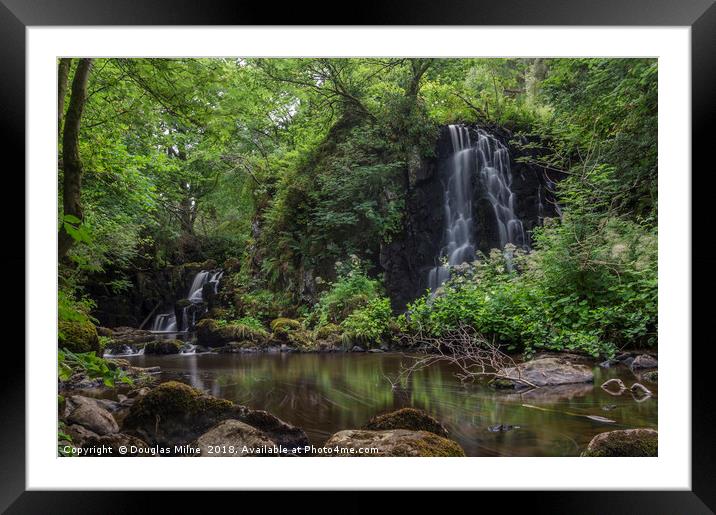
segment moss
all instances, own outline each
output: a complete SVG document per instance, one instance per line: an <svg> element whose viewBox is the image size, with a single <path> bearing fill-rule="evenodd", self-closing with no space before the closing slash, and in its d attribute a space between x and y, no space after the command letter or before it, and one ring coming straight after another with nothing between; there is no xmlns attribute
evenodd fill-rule
<svg viewBox="0 0 716 515"><path fill-rule="evenodd" d="M423 411L413 408L405 408L373 417L364 427L364 429L375 430L405 429L419 431L427 431L443 437L447 437L448 433L440 422Z"/></svg>
<svg viewBox="0 0 716 515"><path fill-rule="evenodd" d="M654 457L658 456L658 432L650 429L633 429L631 430L619 430L602 433L594 437L586 449L582 454L583 457Z"/></svg>
<svg viewBox="0 0 716 515"><path fill-rule="evenodd" d="M502 378L496 378L489 381L489 386L490 386L496 389L515 389L516 385L514 381L508 379Z"/></svg>
<svg viewBox="0 0 716 515"><path fill-rule="evenodd" d="M298 320L287 318L278 318L273 320L270 324L271 330L277 335L286 335L292 331L301 329L301 324Z"/></svg>
<svg viewBox="0 0 716 515"><path fill-rule="evenodd" d="M175 339L167 339L165 340L158 340L147 343L144 348L144 354L176 354L180 353L184 343Z"/></svg>
<svg viewBox="0 0 716 515"><path fill-rule="evenodd" d="M424 457L465 457L464 451L458 443L452 440L438 436L432 433L425 433L424 438L416 441L414 445L419 451L419 456Z"/></svg>
<svg viewBox="0 0 716 515"><path fill-rule="evenodd" d="M289 344L300 350L312 350L317 348L317 343L312 332L301 329L301 330L294 331L290 332L287 337Z"/></svg>
<svg viewBox="0 0 716 515"><path fill-rule="evenodd" d="M60 320L58 326L60 337L58 343L60 348L65 348L75 353L94 352L99 356L100 355L100 348L99 339L96 328L89 320Z"/></svg>
<svg viewBox="0 0 716 515"><path fill-rule="evenodd" d="M658 381L658 372L659 371L655 370L653 371L647 372L642 375L643 379L650 382L657 383Z"/></svg>
<svg viewBox="0 0 716 515"><path fill-rule="evenodd" d="M268 332L262 329L238 323L229 323L225 325L220 325L216 320L210 319L203 319L196 324L197 337L199 344L213 347L222 346L229 342L244 341L249 341L258 344L264 344L268 339Z"/></svg>
<svg viewBox="0 0 716 515"><path fill-rule="evenodd" d="M335 340L336 342L340 341L340 338L342 334L342 328L336 324L329 323L318 327L315 331L315 338L321 340Z"/></svg>
<svg viewBox="0 0 716 515"><path fill-rule="evenodd" d="M124 422L124 427L139 430L154 436L156 440L169 441L186 438L190 438L200 432L204 431L216 423L232 416L236 407L231 401L220 399L204 394L188 385L175 381L171 381L160 384L133 404L127 417Z"/></svg>
<svg viewBox="0 0 716 515"><path fill-rule="evenodd" d="M191 305L191 302L187 299L181 299L177 301L176 300L175 307L181 309L187 307Z"/></svg>

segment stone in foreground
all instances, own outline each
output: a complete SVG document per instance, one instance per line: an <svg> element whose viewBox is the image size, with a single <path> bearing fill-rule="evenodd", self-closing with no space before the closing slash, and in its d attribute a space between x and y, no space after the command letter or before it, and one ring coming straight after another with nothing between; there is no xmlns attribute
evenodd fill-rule
<svg viewBox="0 0 716 515"><path fill-rule="evenodd" d="M334 452L329 456L346 457L358 457L362 456L381 457L465 457L464 451L457 442L438 436L432 432L398 429L381 431L361 430L346 430L336 433L325 443L325 447L333 448L337 447L344 452ZM377 449L377 451L359 453L359 449ZM346 451L350 449L354 449L353 454Z"/></svg>
<svg viewBox="0 0 716 515"><path fill-rule="evenodd" d="M658 433L656 430L645 428L621 430L611 431L599 434L592 439L588 445L586 450L582 453L582 457L654 457L658 456Z"/></svg>
<svg viewBox="0 0 716 515"><path fill-rule="evenodd" d="M446 438L448 437L448 432L440 422L423 411L415 408L404 408L392 412L372 417L363 428L370 430L380 430L403 429L417 431L427 431Z"/></svg>
<svg viewBox="0 0 716 515"><path fill-rule="evenodd" d="M238 420L229 419L223 421L199 437L195 443L202 457L234 457L257 456L273 456L262 451L276 446L275 442L269 438L261 431Z"/></svg>
<svg viewBox="0 0 716 515"><path fill-rule="evenodd" d="M506 377L498 379L500 387L510 386L514 388L526 387L531 386L523 381L539 387L593 382L594 377L590 367L573 363L563 358L548 357L522 363L514 367L506 368L499 373Z"/></svg>
<svg viewBox="0 0 716 515"><path fill-rule="evenodd" d="M124 421L124 428L135 432L147 442L163 445L187 444L206 432L221 421L228 419L235 419L261 430L271 439L278 444L288 448L308 445L308 439L304 431L285 422L265 411L255 410L205 394L185 384L174 381L169 381L161 384L139 399L131 406L129 414Z"/></svg>

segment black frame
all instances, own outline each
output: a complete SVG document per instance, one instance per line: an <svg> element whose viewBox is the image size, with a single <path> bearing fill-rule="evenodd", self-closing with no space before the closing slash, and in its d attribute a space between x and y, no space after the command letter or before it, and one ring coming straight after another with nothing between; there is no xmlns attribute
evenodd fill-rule
<svg viewBox="0 0 716 515"><path fill-rule="evenodd" d="M714 131L709 131L716 109L716 7L713 0L601 0L538 0L464 1L395 0L383 6L356 4L348 17L341 17L339 8L332 12L321 10L334 18L320 20L315 9L300 3L298 9L277 9L273 2L243 2L183 0L0 0L0 61L3 73L0 82L2 142L7 155L24 147L25 123L25 27L43 25L255 25L310 24L343 25L348 18L352 24L393 25L528 25L691 26L692 109L692 169L703 171L698 177L699 188L692 187L692 235L707 234L710 191L704 180L713 175L711 152ZM713 441L716 402L705 380L712 367L710 342L702 337L692 344L692 491L647 492L544 492L480 493L480 500L500 501L499 506L514 508L518 501L527 502L532 513L711 513L716 510L716 453ZM160 495L135 492L25 492L25 383L24 354L14 351L15 366L5 367L0 376L4 410L0 427L0 509L12 513L114 513L149 510ZM707 273L716 266L716 260L704 249L692 255L692 267L699 272L699 280L693 292L713 292L713 274ZM24 176L14 171L24 168L24 153L14 168L6 167L2 185L18 199L24 188ZM206 501L195 494L174 492L170 495L181 503L182 511L206 508ZM6 214L24 212L6 208L5 231L16 231L5 241L24 242L25 226ZM366 496L354 495L351 503L344 494L337 501L356 510L375 508L374 501L366 501ZM711 302L698 303L693 295L693 321L709 320ZM12 258L3 257L5 270L18 270L25 265L24 245ZM237 500L234 493L205 492L212 496L212 503ZM303 504L304 493L295 492L288 499L295 507ZM15 274L12 291L22 291L20 274ZM332 506L333 495L324 493L320 505ZM423 504L425 496L414 492L410 499ZM286 496L271 494L271 504ZM671 342L682 346L691 342ZM12 334L17 340L25 334ZM627 470L614 473L629 475ZM165 495L161 505L166 508Z"/></svg>

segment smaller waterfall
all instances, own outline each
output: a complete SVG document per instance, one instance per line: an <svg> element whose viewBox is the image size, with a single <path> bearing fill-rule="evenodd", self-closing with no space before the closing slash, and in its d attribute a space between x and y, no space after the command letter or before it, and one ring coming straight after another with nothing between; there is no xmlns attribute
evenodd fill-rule
<svg viewBox="0 0 716 515"><path fill-rule="evenodd" d="M186 298L191 303L182 309L182 314L181 327L178 327L176 316L174 311L157 315L154 320L151 330L157 332L185 332L190 330L196 324L197 307L204 303L203 292L205 284L212 284L214 293L217 293L219 284L224 272L222 270L216 271L209 271L203 270L195 275Z"/></svg>

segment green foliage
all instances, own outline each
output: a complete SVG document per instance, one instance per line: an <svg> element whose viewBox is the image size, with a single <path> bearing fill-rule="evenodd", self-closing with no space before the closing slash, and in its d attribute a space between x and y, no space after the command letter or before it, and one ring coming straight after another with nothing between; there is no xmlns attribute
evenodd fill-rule
<svg viewBox="0 0 716 515"><path fill-rule="evenodd" d="M441 293L433 298L428 294L409 306L406 329L414 331L420 329L437 336L453 330L461 324L471 325L479 332L513 349L522 349L529 353L539 349L579 351L594 355L612 356L620 346L656 345L657 317L657 239L653 230L619 218L595 219L596 226L590 226L588 217L567 213L561 223L551 222L535 234L535 251L528 255L509 249L505 255L495 251L485 259L455 270Z"/></svg>
<svg viewBox="0 0 716 515"><path fill-rule="evenodd" d="M82 353L74 353L66 349L62 349L58 351L58 376L61 381L66 381L74 374L78 372L83 372L91 379L101 379L106 386L113 388L119 382L131 385L133 382L120 367L114 366L107 360L97 356L94 352Z"/></svg>
<svg viewBox="0 0 716 515"><path fill-rule="evenodd" d="M344 330L344 334L353 341L364 343L370 345L379 344L389 337L393 313L390 304L390 300L386 297L378 297L371 300L363 307L355 310L344 320L341 326Z"/></svg>
<svg viewBox="0 0 716 515"><path fill-rule="evenodd" d="M338 324L347 319L349 315L358 309L368 305L371 301L380 297L381 287L379 282L368 277L360 260L353 255L347 263L337 262L336 266L338 278L335 282L331 284L330 288L320 299L314 311L314 316L318 326L330 323Z"/></svg>

